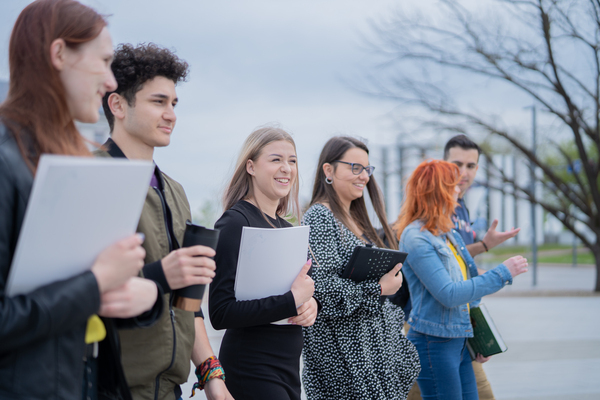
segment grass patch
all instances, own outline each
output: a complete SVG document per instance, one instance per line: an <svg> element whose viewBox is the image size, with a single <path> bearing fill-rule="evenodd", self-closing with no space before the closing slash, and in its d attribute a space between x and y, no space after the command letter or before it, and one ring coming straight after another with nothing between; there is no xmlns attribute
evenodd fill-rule
<svg viewBox="0 0 600 400"><path fill-rule="evenodd" d="M513 255L527 253L531 253L531 246L530 245L526 246L499 246L494 248L490 250L488 254L495 255ZM573 247L568 245L550 244L543 244L538 246L538 251L555 250L565 250L570 249ZM579 245L578 249L582 249L583 247Z"/></svg>
<svg viewBox="0 0 600 400"><path fill-rule="evenodd" d="M557 263L568 264L572 263L573 258L571 253L568 255L542 256L542 257L538 256L538 263ZM596 264L592 253L588 252L589 253L577 254L577 264Z"/></svg>
<svg viewBox="0 0 600 400"><path fill-rule="evenodd" d="M572 247L553 244L551 245L542 245L538 247L538 263L549 264L557 263L562 264L571 264L573 260L572 255ZM522 255L530 259L532 255L530 246L503 246L505 247L495 248L488 252L477 257L478 261L487 264L498 264L515 255ZM582 247L578 247L577 264L595 264L595 260L593 254ZM548 254L548 252L560 250L560 254Z"/></svg>

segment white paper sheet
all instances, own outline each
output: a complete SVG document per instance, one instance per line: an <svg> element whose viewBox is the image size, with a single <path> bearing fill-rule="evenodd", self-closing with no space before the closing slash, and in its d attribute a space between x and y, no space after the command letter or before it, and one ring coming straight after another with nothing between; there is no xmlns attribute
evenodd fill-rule
<svg viewBox="0 0 600 400"><path fill-rule="evenodd" d="M134 233L137 226L154 167L152 162L121 159L43 155L40 160L9 275L6 289L9 296L27 293L43 285L70 277L90 269L99 253L111 244Z"/></svg>
<svg viewBox="0 0 600 400"><path fill-rule="evenodd" d="M293 282L307 261L309 229L308 225L295 227L271 229L265 228L244 227L242 232L235 284L235 296L238 301L259 299L274 295L282 295L289 291Z"/></svg>

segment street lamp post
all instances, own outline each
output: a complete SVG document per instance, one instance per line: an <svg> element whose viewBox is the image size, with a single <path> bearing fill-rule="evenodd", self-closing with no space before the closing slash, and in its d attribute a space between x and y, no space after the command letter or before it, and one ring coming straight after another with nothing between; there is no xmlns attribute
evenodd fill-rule
<svg viewBox="0 0 600 400"><path fill-rule="evenodd" d="M533 280L532 285L537 286L537 261L538 255L537 240L536 205L535 201L532 201L531 206L532 246L532 257L531 264L533 268ZM537 144L536 131L537 124L536 121L536 106L534 105L530 107L532 111L532 152L535 157ZM530 162L530 189L534 200L536 199L536 166L532 159Z"/></svg>

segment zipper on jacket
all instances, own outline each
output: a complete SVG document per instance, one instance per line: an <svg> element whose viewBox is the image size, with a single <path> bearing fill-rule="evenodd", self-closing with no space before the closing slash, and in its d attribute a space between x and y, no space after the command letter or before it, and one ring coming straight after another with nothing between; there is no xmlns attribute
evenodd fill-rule
<svg viewBox="0 0 600 400"><path fill-rule="evenodd" d="M155 385L155 395L153 399L158 400L158 396L160 387L160 378L162 374L166 372L172 368L174 364L176 353L176 336L175 319L175 315L174 311L172 307L173 301L173 297L172 295L169 304L169 313L171 318L173 337L173 348L171 362L167 368L161 372L156 376Z"/></svg>
<svg viewBox="0 0 600 400"><path fill-rule="evenodd" d="M173 244L171 239L171 235L168 223L166 204L164 197L159 189L155 187L152 188L156 191L156 192L161 202L163 213L163 217L168 241L169 249L170 253L173 249Z"/></svg>
<svg viewBox="0 0 600 400"><path fill-rule="evenodd" d="M168 367L157 375L155 381L155 394L154 399L157 400L158 398L160 386L160 379L162 375L173 367L175 361L177 344L176 339L175 314L173 308L173 302L174 298L171 293L169 304L169 312L171 319L173 338L173 343L172 356L171 361ZM168 222L167 213L167 207L165 199L159 188L153 187L157 194L161 202L163 212L163 216L169 248L169 253L174 249Z"/></svg>

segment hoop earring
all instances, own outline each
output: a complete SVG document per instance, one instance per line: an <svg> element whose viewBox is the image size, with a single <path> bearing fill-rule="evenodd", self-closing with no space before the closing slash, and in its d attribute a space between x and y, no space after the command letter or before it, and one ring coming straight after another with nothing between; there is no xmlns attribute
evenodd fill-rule
<svg viewBox="0 0 600 400"><path fill-rule="evenodd" d="M333 181L331 177L326 177L325 182L330 185L334 182Z"/></svg>

